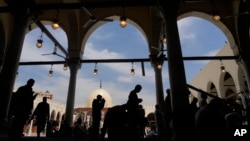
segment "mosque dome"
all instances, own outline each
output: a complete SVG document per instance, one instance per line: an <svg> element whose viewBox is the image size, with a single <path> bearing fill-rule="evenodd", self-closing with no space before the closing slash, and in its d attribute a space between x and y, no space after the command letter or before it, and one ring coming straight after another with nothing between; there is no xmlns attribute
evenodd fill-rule
<svg viewBox="0 0 250 141"><path fill-rule="evenodd" d="M92 107L92 102L95 98L96 100L97 95L101 95L105 100L106 101L104 107L107 108L114 106L112 105L112 101L109 93L105 90L101 88L100 88L98 89L91 93L91 94L88 99L86 106L89 107L93 108Z"/></svg>

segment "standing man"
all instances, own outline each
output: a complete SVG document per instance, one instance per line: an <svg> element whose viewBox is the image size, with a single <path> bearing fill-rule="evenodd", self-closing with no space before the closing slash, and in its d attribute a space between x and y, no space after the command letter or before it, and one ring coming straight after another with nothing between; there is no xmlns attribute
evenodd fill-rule
<svg viewBox="0 0 250 141"><path fill-rule="evenodd" d="M94 139L98 139L99 135L100 124L101 116L101 111L103 108L105 103L105 99L104 98L103 99L101 95L97 95L97 98L93 100L92 105L92 116L93 120L92 125L93 129L92 130L92 138Z"/></svg>
<svg viewBox="0 0 250 141"><path fill-rule="evenodd" d="M127 104L127 122L129 130L128 133L127 139L129 140L133 140L137 141L141 139L139 138L141 134L139 129L138 131L138 123L141 122L141 118L138 116L140 112L141 109L140 109L139 105L142 101L142 99L137 97L139 96L136 94L139 93L141 91L142 87L141 85L137 84L134 88L134 89L130 91L128 98Z"/></svg>
<svg viewBox="0 0 250 141"><path fill-rule="evenodd" d="M47 97L43 97L43 101L38 104L30 120L31 120L35 117L33 116L36 116L37 126L37 136L39 139L40 135L40 134L44 129L47 122L48 120L49 122L50 112L50 106L47 102Z"/></svg>
<svg viewBox="0 0 250 141"><path fill-rule="evenodd" d="M127 106L128 104L129 109L138 109L139 103L143 102L142 101L142 100L140 97L139 99L137 93L139 93L141 91L142 87L141 85L137 84L135 87L130 93L128 97Z"/></svg>
<svg viewBox="0 0 250 141"><path fill-rule="evenodd" d="M13 115L12 124L10 129L9 136L12 139L20 139L23 134L23 128L26 122L31 114L33 107L33 102L37 95L38 94L34 94L34 92L32 88L35 82L35 80L33 79L29 79L26 84L26 85L19 87L15 94L16 101L15 102L13 111Z"/></svg>

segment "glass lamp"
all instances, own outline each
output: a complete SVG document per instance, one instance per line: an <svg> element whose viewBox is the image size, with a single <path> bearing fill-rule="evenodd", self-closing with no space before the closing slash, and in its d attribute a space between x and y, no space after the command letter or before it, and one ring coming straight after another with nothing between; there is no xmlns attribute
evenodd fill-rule
<svg viewBox="0 0 250 141"><path fill-rule="evenodd" d="M97 67L97 63L95 63L95 67L93 73L93 74L95 77L98 73Z"/></svg>
<svg viewBox="0 0 250 141"><path fill-rule="evenodd" d="M93 75L96 76L98 72L99 71L95 68L93 72Z"/></svg>
<svg viewBox="0 0 250 141"><path fill-rule="evenodd" d="M219 22L221 18L218 11L214 11L212 15L213 20L217 22L218 20Z"/></svg>
<svg viewBox="0 0 250 141"><path fill-rule="evenodd" d="M224 73L226 72L225 67L226 66L221 66L221 72Z"/></svg>
<svg viewBox="0 0 250 141"><path fill-rule="evenodd" d="M51 77L53 76L53 70L50 70L48 76Z"/></svg>
<svg viewBox="0 0 250 141"><path fill-rule="evenodd" d="M48 76L51 77L53 76L53 70L52 69L53 65L51 65L51 67L49 71Z"/></svg>
<svg viewBox="0 0 250 141"><path fill-rule="evenodd" d="M38 39L36 44L37 48L41 48L43 44L43 40L42 39Z"/></svg>
<svg viewBox="0 0 250 141"><path fill-rule="evenodd" d="M124 15L120 17L120 26L121 28L125 28L127 24L126 19L127 19L126 16L125 17Z"/></svg>
<svg viewBox="0 0 250 141"><path fill-rule="evenodd" d="M58 29L60 27L58 23L58 20L56 19L54 19L52 25L51 25L53 29Z"/></svg>
<svg viewBox="0 0 250 141"><path fill-rule="evenodd" d="M134 76L135 74L135 69L132 68L131 71L131 75Z"/></svg>
<svg viewBox="0 0 250 141"><path fill-rule="evenodd" d="M64 64L63 69L65 71L68 69L66 64Z"/></svg>

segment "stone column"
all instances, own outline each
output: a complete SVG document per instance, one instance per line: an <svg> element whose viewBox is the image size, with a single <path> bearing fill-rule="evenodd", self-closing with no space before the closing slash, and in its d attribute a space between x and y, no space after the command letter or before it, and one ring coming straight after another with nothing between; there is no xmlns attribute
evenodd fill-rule
<svg viewBox="0 0 250 141"><path fill-rule="evenodd" d="M68 65L70 69L69 68L70 72L70 76L68 92L67 100L66 105L65 118L65 122L68 126L72 126L73 124L73 117L75 97L75 91L77 75L78 70L80 61L79 58L72 58L68 61Z"/></svg>
<svg viewBox="0 0 250 141"><path fill-rule="evenodd" d="M181 141L184 139L189 141L189 137L192 133L189 128L190 127L191 127L189 123L191 123L188 118L190 113L188 107L189 107L188 90L186 82L186 78L185 74L183 58L181 48L178 29L177 20L177 12L179 1L177 0L169 0L167 1L161 0L162 11L164 15L166 22L166 31L168 43L168 50L167 54L168 58L169 76L170 81L171 97L173 113L173 117L174 135L175 133L174 141Z"/></svg>
<svg viewBox="0 0 250 141"><path fill-rule="evenodd" d="M159 106L161 111L163 112L165 111L164 100L164 94L162 78L162 69L164 61L165 55L163 55L158 58L156 57L158 56L152 56L151 54L150 59L151 57L151 63L154 69L155 73L155 77L156 91L156 102Z"/></svg>
<svg viewBox="0 0 250 141"><path fill-rule="evenodd" d="M87 120L87 111L84 111L83 113L84 117L83 115L83 121L86 122Z"/></svg>
<svg viewBox="0 0 250 141"><path fill-rule="evenodd" d="M15 10L17 11L12 13L14 20L12 33L9 34L12 36L11 38L7 44L7 49L6 49L4 61L2 65L2 70L0 74L0 85L2 89L1 89L0 110L0 134L4 134L8 131L5 129L7 125L8 127L7 121L9 106L12 94L14 84L17 71L21 54L24 40L26 32L27 27L31 20L31 16L28 9L20 7ZM10 26L13 23L9 23Z"/></svg>
<svg viewBox="0 0 250 141"><path fill-rule="evenodd" d="M161 116L155 116L156 120L157 129L159 138L160 141L165 141L166 139L166 124L164 116L165 110L164 98L164 94L162 78L162 69L164 61L165 55L163 55L158 58L157 56L151 56L151 63L154 69L155 73L155 77L156 93L156 104L159 105L159 109L162 114Z"/></svg>

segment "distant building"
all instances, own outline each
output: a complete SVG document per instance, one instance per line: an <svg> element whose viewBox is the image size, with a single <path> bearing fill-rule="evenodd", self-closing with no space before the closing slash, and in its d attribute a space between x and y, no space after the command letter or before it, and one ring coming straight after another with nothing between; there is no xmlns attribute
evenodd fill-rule
<svg viewBox="0 0 250 141"><path fill-rule="evenodd" d="M96 90L91 93L85 106L83 106L75 107L75 109L74 114L75 112L74 118L75 120L80 117L90 126L92 121L92 102L97 96L98 95L102 95L102 96L106 101L104 107L102 111L101 125L103 124L104 118L105 115L108 109L109 108L113 107L112 100L110 94L104 89L100 87L100 88ZM145 111L146 115L146 117L149 113L153 113L154 111L154 106L144 106Z"/></svg>
<svg viewBox="0 0 250 141"><path fill-rule="evenodd" d="M106 101L103 109L102 112L101 126L102 126L105 114L109 108L114 106L110 95L106 90L100 87L101 88L99 88L91 93L88 99L87 103L83 104L80 106L75 106L74 110L74 114L73 117L74 121L72 122L75 122L79 117L82 118L85 123L87 123L87 126L90 126L92 121L92 102L100 93L105 100ZM65 109L66 105L59 103L53 100L53 94L48 91L44 92L35 92L39 94L38 95L34 101L34 110L37 105L42 101L42 99L44 96L48 98L47 102L50 104L50 120L58 122L60 127L60 124L63 120L64 119ZM32 129L28 127L31 127L28 125L25 127L27 132L26 131L27 135L31 135L36 133L36 129L35 120L32 124ZM144 109L145 107L146 116L150 113L152 114L154 111L154 107L153 105L151 106L145 106Z"/></svg>

